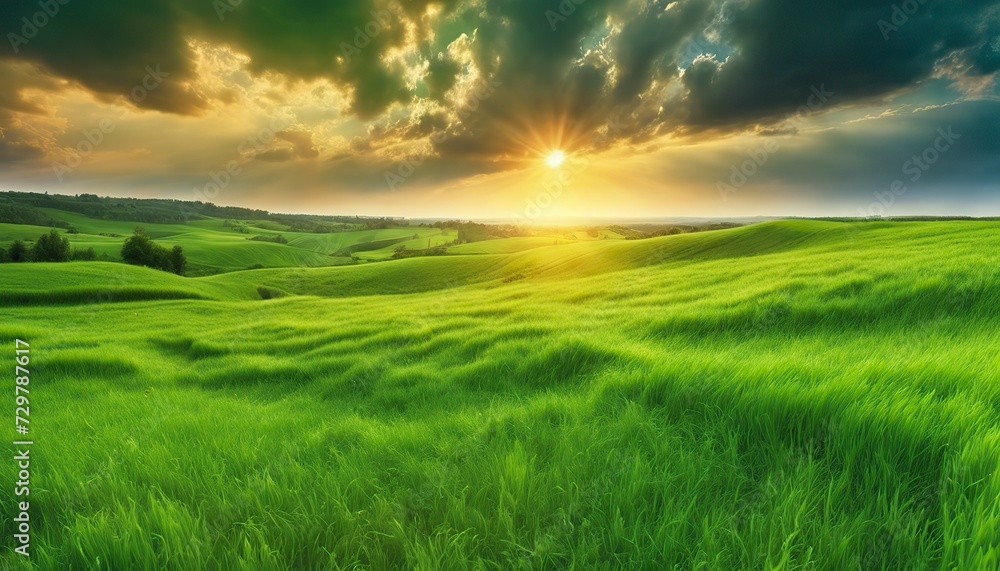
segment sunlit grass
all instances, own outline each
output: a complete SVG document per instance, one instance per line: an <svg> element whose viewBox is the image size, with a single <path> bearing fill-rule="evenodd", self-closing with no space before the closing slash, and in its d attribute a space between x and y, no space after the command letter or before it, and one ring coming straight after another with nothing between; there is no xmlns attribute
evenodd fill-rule
<svg viewBox="0 0 1000 571"><path fill-rule="evenodd" d="M97 256L105 255L118 260L124 239L139 225L155 240L169 247L177 245L182 247L187 258L190 272L199 275L246 269L250 267L318 267L343 265L353 263L351 256L342 251L348 247L382 242L401 243L413 249L435 246L452 241L457 237L454 229L448 237L439 228L395 228L318 234L275 230L268 228L276 224L265 221L254 222L262 227L252 227L247 235L223 226L224 220L207 219L194 221L190 224L163 224L97 220L75 213L52 209L39 209L52 218L72 225L79 233L63 234L77 250L92 248ZM6 248L15 240L32 241L51 230L46 227L0 223L0 247ZM392 258L393 248L377 246L357 257L367 260L383 260ZM269 236L279 234L286 238L289 243L281 244L247 239L258 235Z"/></svg>
<svg viewBox="0 0 1000 571"><path fill-rule="evenodd" d="M596 241L339 268L261 270L194 279L113 264L37 264L0 267L0 339L7 346L16 335L32 342L32 430L37 443L32 492L35 560L38 569L300 569L304 568L537 569L990 569L998 567L1000 396L1000 285L997 226L983 223L845 225L786 221L728 231L627 242ZM263 302L255 292L260 285L282 289L288 297ZM118 295L139 289L147 300L124 303ZM12 514L14 497L5 485L2 509ZM6 553L0 563L18 569L22 558ZM0 468L10 482L12 462Z"/></svg>

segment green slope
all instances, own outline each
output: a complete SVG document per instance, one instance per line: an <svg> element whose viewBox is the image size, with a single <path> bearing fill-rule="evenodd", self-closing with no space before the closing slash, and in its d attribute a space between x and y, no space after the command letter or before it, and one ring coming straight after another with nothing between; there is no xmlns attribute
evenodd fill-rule
<svg viewBox="0 0 1000 571"><path fill-rule="evenodd" d="M103 254L115 259L119 257L123 241L138 226L142 226L153 239L167 246L180 245L184 250L192 273L199 274L239 270L251 267L310 267L343 265L354 263L350 256L331 256L339 251L372 243L377 245L361 257L365 259L386 259L392 256L392 249L377 244L381 241L397 240L416 235L421 238L407 243L414 247L430 239L435 245L448 241L441 239L441 229L403 228L323 234L312 234L281 231L280 225L265 221L248 221L252 226L250 234L242 234L224 226L224 220L208 219L193 220L187 224L153 224L92 219L76 213L44 208L43 212L54 219L67 222L78 230L79 234L65 234L75 249L93 248L98 256ZM0 224L0 247L6 247L15 240L33 241L51 229L37 226ZM281 234L288 240L287 244L248 240L255 235L271 236ZM118 237L101 236L118 233Z"/></svg>
<svg viewBox="0 0 1000 571"><path fill-rule="evenodd" d="M36 564L41 569L91 568L98 559L108 568L225 569L373 568L928 569L993 569L1000 560L1000 446L1000 224L978 222L857 224L796 221L639 241L593 241L498 254L455 255L335 268L268 269L192 279L115 264L24 264L0 266L0 339L27 338L32 344L32 427L48 458L33 477ZM107 293L117 287L147 287L208 298L30 306L10 297L80 288ZM259 284L284 288L289 298L251 301ZM0 563L17 569L19 557L6 552Z"/></svg>
<svg viewBox="0 0 1000 571"><path fill-rule="evenodd" d="M573 241L565 238L551 237L514 237L508 238L482 241L462 244L448 248L449 254L505 254L514 253L541 247L573 243Z"/></svg>
<svg viewBox="0 0 1000 571"><path fill-rule="evenodd" d="M997 238L996 224L971 222L856 224L808 221L782 221L729 230L671 236L639 241L593 241L532 248L507 254L490 254L402 259L386 264L328 268L282 268L240 272L187 280L171 276L160 278L193 288L204 288L205 296L223 299L255 299L257 286L273 287L290 294L341 297L425 292L474 284L496 287L522 281L533 283L583 278L656 266L669 266L669 274L634 273L643 279L658 275L679 276L710 273L714 278L740 284L748 270L784 272L784 282L798 284L810 273L795 260L807 255L823 264L824 271L854 272L871 278L909 264L925 272L951 263L952 246L984 243ZM115 287L102 272L88 272L95 264L13 264L5 267L15 288L28 290L40 283L55 283L49 277L37 278L35 274L70 276L77 287L98 289ZM147 269L111 264L109 271L120 277L135 272L147 275ZM893 247L893 259L887 261L882 244L901 243L906 247ZM625 274L602 278L602 283L632 279ZM229 244L221 244L212 256L223 257ZM277 244L262 243L258 245L280 248ZM949 247L940 247L941 240L947 241ZM129 283L145 280L136 276ZM726 260L739 260L735 266Z"/></svg>

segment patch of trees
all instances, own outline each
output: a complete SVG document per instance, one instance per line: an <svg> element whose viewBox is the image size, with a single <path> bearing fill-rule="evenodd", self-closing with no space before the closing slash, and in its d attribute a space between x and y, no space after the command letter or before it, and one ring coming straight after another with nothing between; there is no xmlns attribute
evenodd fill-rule
<svg viewBox="0 0 1000 571"><path fill-rule="evenodd" d="M191 219L199 219L205 217L255 219L268 217L268 212L261 210L236 207L224 207L198 201L184 201L168 199L147 199L100 197L94 194L80 194L75 196L14 192L0 192L0 204L13 204L34 211L33 215L48 218L39 208L50 208L73 212L97 219L149 223L184 223Z"/></svg>
<svg viewBox="0 0 1000 571"><path fill-rule="evenodd" d="M399 259L415 257L432 256L439 256L447 254L447 245L442 245L429 248L419 249L408 249L405 245L401 244L395 248L391 259Z"/></svg>
<svg viewBox="0 0 1000 571"><path fill-rule="evenodd" d="M250 228L245 222L237 220L228 219L223 222L223 227L228 228L240 233L246 234L250 233Z"/></svg>
<svg viewBox="0 0 1000 571"><path fill-rule="evenodd" d="M377 250L398 244L413 239L408 235L407 237L378 240L368 242L353 244L331 253L331 257L350 257L357 252L370 251Z"/></svg>
<svg viewBox="0 0 1000 571"><path fill-rule="evenodd" d="M869 217L825 217L813 218L791 217L788 219L815 220L833 222L855 223L860 222L933 222L956 221L1000 221L1000 217L982 217L960 216L910 216L884 217L876 215Z"/></svg>
<svg viewBox="0 0 1000 571"><path fill-rule="evenodd" d="M186 273L186 259L180 246L175 246L169 249L154 243L143 228L136 228L132 235L126 239L121 251L121 257L126 263L148 267L181 275Z"/></svg>
<svg viewBox="0 0 1000 571"><path fill-rule="evenodd" d="M629 227L618 225L609 226L608 230L621 235L627 240L645 239L671 235L709 231L735 228L743 226L743 224L728 222L684 225L638 225Z"/></svg>
<svg viewBox="0 0 1000 571"><path fill-rule="evenodd" d="M88 247L88 248L80 250L81 249L74 249L72 255L72 260L77 261L94 261L98 259L95 251L92 247Z"/></svg>
<svg viewBox="0 0 1000 571"><path fill-rule="evenodd" d="M391 217L370 217L335 215L277 214L265 210L217 205L208 202L165 199L148 199L101 197L94 194L81 194L73 196L43 193L0 191L0 222L65 227L67 223L54 220L39 208L51 208L80 214L96 219L148 223L185 223L189 221L207 218L238 220L266 221L279 224L289 231L317 233L327 233L406 226L404 219Z"/></svg>
<svg viewBox="0 0 1000 571"><path fill-rule="evenodd" d="M465 243L483 241L496 238L504 238L525 236L525 229L515 225L491 225L459 220L433 222L429 227L438 228L444 230L453 230L457 231L456 243Z"/></svg>
<svg viewBox="0 0 1000 571"><path fill-rule="evenodd" d="M281 244L287 244L288 241L283 235L280 234L276 235L256 235L247 239L255 241L271 242Z"/></svg>
<svg viewBox="0 0 1000 571"><path fill-rule="evenodd" d="M56 229L52 229L49 233L41 235L30 247L22 240L15 240L11 246L7 249L0 248L0 263L39 262L63 262L73 260L97 260L96 252L91 248L81 250L72 248L68 239L60 235Z"/></svg>
<svg viewBox="0 0 1000 571"><path fill-rule="evenodd" d="M55 220L43 212L35 208L18 204L8 202L6 203L0 202L0 222L4 223L54 227L66 227L70 225L65 222Z"/></svg>
<svg viewBox="0 0 1000 571"><path fill-rule="evenodd" d="M307 233L331 233L364 230L382 229L396 227L403 225L399 219L389 218L373 218L330 216L298 215L274 215L270 219L287 225L292 231Z"/></svg>

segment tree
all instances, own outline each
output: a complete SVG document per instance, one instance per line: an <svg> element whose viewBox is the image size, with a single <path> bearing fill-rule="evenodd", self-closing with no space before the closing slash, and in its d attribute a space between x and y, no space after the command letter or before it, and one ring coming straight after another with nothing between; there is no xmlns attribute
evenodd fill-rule
<svg viewBox="0 0 1000 571"><path fill-rule="evenodd" d="M70 257L70 244L68 239L60 236L59 232L54 229L47 234L41 236L36 242L31 250L31 260L37 262L59 262L68 261Z"/></svg>
<svg viewBox="0 0 1000 571"><path fill-rule="evenodd" d="M15 240L15 241L8 250L8 254L12 262L22 262L27 260L27 248L23 241L19 240Z"/></svg>
<svg viewBox="0 0 1000 571"><path fill-rule="evenodd" d="M121 251L122 258L126 263L144 266L165 271L171 271L182 276L186 268L186 260L179 245L170 250L156 244L150 239L143 228L139 227L135 229L132 236L126 239Z"/></svg>
<svg viewBox="0 0 1000 571"><path fill-rule="evenodd" d="M155 245L142 227L137 227L134 231L132 236L126 239L121 250L121 257L127 263L134 265L140 265L150 267L158 267L155 263Z"/></svg>
<svg viewBox="0 0 1000 571"><path fill-rule="evenodd" d="M169 260L172 272L179 275L184 275L186 271L186 259L182 252L182 247L178 245L175 245L170 252Z"/></svg>
<svg viewBox="0 0 1000 571"><path fill-rule="evenodd" d="M0 248L0 263L6 263L10 262L9 254L8 253L6 249Z"/></svg>

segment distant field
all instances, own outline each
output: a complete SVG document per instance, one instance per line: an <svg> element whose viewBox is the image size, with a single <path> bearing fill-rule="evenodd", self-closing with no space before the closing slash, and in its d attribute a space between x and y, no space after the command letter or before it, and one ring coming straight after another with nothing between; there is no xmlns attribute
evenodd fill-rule
<svg viewBox="0 0 1000 571"><path fill-rule="evenodd" d="M540 247L572 243L576 241L571 239L551 237L515 237L509 238L483 241L458 245L447 249L450 254L506 254L518 252Z"/></svg>
<svg viewBox="0 0 1000 571"><path fill-rule="evenodd" d="M26 338L32 345L32 425L38 444L32 495L36 569L223 569L971 569L998 569L1000 549L1000 224L981 222L860 223L785 221L721 231L639 240L504 238L449 248L447 255L341 267L273 268L190 278L114 263L0 264L0 343ZM243 236L207 224L155 229L157 241L181 240L194 259L235 267ZM412 247L444 238L437 229L287 236L291 250L321 256L356 243L418 235ZM0 555L0 569L24 569L21 557ZM281 299L260 300L260 286L281 292ZM6 486L0 499L11 514L14 497ZM22 230L0 226L0 244ZM3 462L0 471L11 482L13 463Z"/></svg>
<svg viewBox="0 0 1000 571"><path fill-rule="evenodd" d="M288 232L280 224L269 221L247 221L254 225L246 235L224 226L224 220L194 220L186 224L160 224L98 220L75 213L45 208L38 209L54 219L71 224L80 233L66 234L74 248L93 248L96 254L118 259L124 239L138 226L142 226L154 240L167 246L179 245L184 249L192 274L199 274L242 270L257 265L270 268L334 266L354 263L350 254L334 256L351 247L364 247L366 243L398 240L411 248L427 247L428 240L435 246L454 240L454 230L450 237L442 235L442 230L434 228L398 228L342 232L323 234ZM46 227L0 223L0 247L7 247L15 240L33 241L51 229ZM365 260L380 260L392 258L393 248L380 246L359 254L357 258ZM286 238L288 245L248 240L254 235L270 236L280 234ZM402 240L417 235L417 240ZM118 233L119 237L101 236Z"/></svg>

